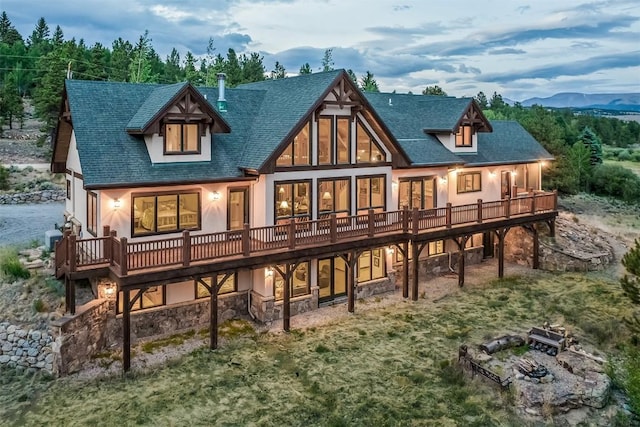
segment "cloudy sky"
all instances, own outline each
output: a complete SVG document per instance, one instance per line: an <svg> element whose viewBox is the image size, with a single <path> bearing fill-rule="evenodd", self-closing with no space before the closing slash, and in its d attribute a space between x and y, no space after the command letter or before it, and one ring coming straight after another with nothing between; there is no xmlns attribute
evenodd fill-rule
<svg viewBox="0 0 640 427"><path fill-rule="evenodd" d="M548 96L560 92L609 93L640 92L640 2L636 0L482 0L266 0L262 1L242 0L57 0L0 0L0 5L24 38L30 35L39 17L44 17L52 30L60 24L66 38L83 39L88 46L98 42L108 46L119 36L134 43L147 29L155 49L164 60L174 46L183 58L186 51L204 56L209 38L213 36L217 52L225 54L230 46L238 52L261 52L268 72L279 60L292 75L306 62L318 71L325 49L332 48L335 68L352 68L359 77L368 70L373 72L382 90L419 93L428 85L439 85L451 96L472 96L483 90L488 95L496 91L507 98L520 101L533 96Z"/></svg>

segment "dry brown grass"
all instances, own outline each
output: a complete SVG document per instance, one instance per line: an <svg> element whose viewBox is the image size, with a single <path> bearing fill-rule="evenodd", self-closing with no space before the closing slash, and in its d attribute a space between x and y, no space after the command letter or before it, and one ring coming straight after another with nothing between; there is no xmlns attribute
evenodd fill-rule
<svg viewBox="0 0 640 427"><path fill-rule="evenodd" d="M330 323L288 333L256 333L239 324L234 325L224 347L214 352L199 350L166 367L135 373L132 377L85 381L67 379L50 383L17 379L0 393L0 419L9 420L16 425L132 425L188 425L195 424L280 426L285 425L478 425L528 425L512 411L513 397L500 394L497 388L478 379L471 381L460 372L454 360L460 343L480 343L487 337L507 333L523 333L531 326L547 321L566 325L587 343L601 343L603 350L611 351L619 341L625 339L624 329L617 320L630 309L616 283L598 275L541 273L531 277L514 277L473 286L439 300L401 301L364 310ZM594 331L592 325L600 322L617 331L609 340L602 340L608 331Z"/></svg>

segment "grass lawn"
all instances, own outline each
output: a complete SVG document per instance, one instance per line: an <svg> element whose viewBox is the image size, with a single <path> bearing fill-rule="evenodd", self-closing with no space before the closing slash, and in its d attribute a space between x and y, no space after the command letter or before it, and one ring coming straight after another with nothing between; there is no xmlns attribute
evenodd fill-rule
<svg viewBox="0 0 640 427"><path fill-rule="evenodd" d="M613 165L618 165L631 170L638 175L640 175L640 162L625 161L621 161L606 159L608 160L604 160L605 165L606 164Z"/></svg>
<svg viewBox="0 0 640 427"><path fill-rule="evenodd" d="M535 277L512 277L467 289L435 302L422 297L418 302L404 301L383 307L357 311L362 302L356 305L356 314L323 326L285 333L235 333L218 351L199 350L167 366L131 376L88 381L69 378L52 382L36 377L0 375L0 424L27 425L151 425L360 426L415 425L453 426L528 425L511 411L515 397L506 392L502 396L496 385L462 375L455 365L458 346L463 343L476 344L504 333L513 332L523 334L532 326L547 322L564 324L583 342L611 352L626 338L626 331L619 319L631 309L615 279L606 279L604 274L554 274L541 272Z"/></svg>

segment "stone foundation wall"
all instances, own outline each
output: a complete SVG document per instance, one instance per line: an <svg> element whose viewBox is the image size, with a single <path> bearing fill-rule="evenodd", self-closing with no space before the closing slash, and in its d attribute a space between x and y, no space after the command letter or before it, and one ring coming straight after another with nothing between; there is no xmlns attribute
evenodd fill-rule
<svg viewBox="0 0 640 427"><path fill-rule="evenodd" d="M55 340L52 346L54 357L54 364L53 369L55 375L63 376L77 371L96 354L105 349L106 344L107 322L108 317L113 311L108 300L96 299L78 308L76 315L63 317L50 323Z"/></svg>
<svg viewBox="0 0 640 427"><path fill-rule="evenodd" d="M371 296L389 292L393 292L395 289L395 272L388 277L383 278L356 285L355 294L355 300L371 297Z"/></svg>
<svg viewBox="0 0 640 427"><path fill-rule="evenodd" d="M540 268L549 271L595 271L604 270L613 260L613 250L596 249L584 250L588 242L577 240L567 247L567 243L560 245L555 238L548 237L547 228L543 227L539 234L539 258ZM505 239L505 261L517 263L521 265L533 266L533 236L521 227L516 227L509 231ZM557 233L570 233L561 229Z"/></svg>
<svg viewBox="0 0 640 427"><path fill-rule="evenodd" d="M42 370L52 374L54 373L54 355L52 351L53 336L49 330L37 330L31 329L27 330L4 321L0 326L0 366L5 366L9 368L14 368L19 372L27 372L31 373Z"/></svg>
<svg viewBox="0 0 640 427"><path fill-rule="evenodd" d="M210 298L204 298L200 300L192 301L131 313L131 343L151 338L156 339L196 329L208 328L210 323ZM218 296L218 323L247 314L247 291ZM120 346L122 342L122 315L112 316L116 312L112 309L108 322L106 342L106 346Z"/></svg>
<svg viewBox="0 0 640 427"><path fill-rule="evenodd" d="M40 203L44 203L64 201L66 197L66 190L60 189L52 189L50 190L44 190L22 193L14 193L0 194L0 204L21 204Z"/></svg>
<svg viewBox="0 0 640 427"><path fill-rule="evenodd" d="M259 321L263 323L269 323L283 318L283 301L275 301L275 296L263 296L251 290L251 314ZM318 301L319 287L312 287L310 294L290 299L290 315L293 316L306 312L314 310L318 308Z"/></svg>
<svg viewBox="0 0 640 427"><path fill-rule="evenodd" d="M419 278L431 278L452 272L456 272L458 267L459 251L434 255L419 259ZM484 248L481 246L465 249L465 266L482 263ZM399 284L402 280L402 263L396 263L394 266ZM412 269L410 260L409 271L410 281L412 278ZM450 271L450 266L454 270Z"/></svg>

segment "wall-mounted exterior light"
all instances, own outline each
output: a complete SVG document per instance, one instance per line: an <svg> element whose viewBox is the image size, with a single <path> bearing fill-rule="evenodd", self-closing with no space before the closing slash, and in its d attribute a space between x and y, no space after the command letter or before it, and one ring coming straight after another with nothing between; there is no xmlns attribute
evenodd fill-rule
<svg viewBox="0 0 640 427"><path fill-rule="evenodd" d="M213 191L210 195L210 199L213 201L217 201L221 199L222 197L221 193L218 191Z"/></svg>
<svg viewBox="0 0 640 427"><path fill-rule="evenodd" d="M118 198L117 198L113 200L112 205L114 210L117 210L121 208L122 204L121 200Z"/></svg>

